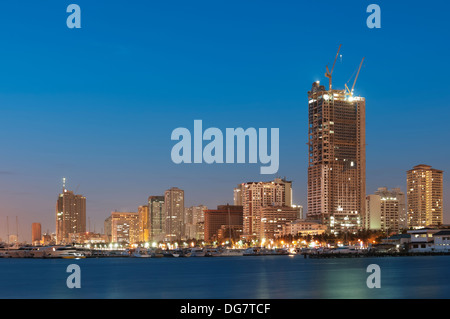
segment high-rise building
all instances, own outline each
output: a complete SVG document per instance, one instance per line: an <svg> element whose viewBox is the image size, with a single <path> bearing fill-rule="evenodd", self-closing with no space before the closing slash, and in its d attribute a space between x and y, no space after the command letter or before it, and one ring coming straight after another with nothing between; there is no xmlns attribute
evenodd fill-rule
<svg viewBox="0 0 450 319"><path fill-rule="evenodd" d="M258 225L259 230L259 234L258 238L262 240L265 239L273 239L278 236L281 231L283 226L290 222L297 220L299 215L300 207L292 207L283 205L281 206L264 206L260 208L260 225Z"/></svg>
<svg viewBox="0 0 450 319"><path fill-rule="evenodd" d="M365 215L362 221L365 229L374 230L381 230L381 196L379 195L372 194L366 196L366 208Z"/></svg>
<svg viewBox="0 0 450 319"><path fill-rule="evenodd" d="M140 226L139 213L135 212L112 212L110 221L111 229L111 242L125 245L138 243L140 240Z"/></svg>
<svg viewBox="0 0 450 319"><path fill-rule="evenodd" d="M312 84L312 89L308 92L309 108L309 136L308 145L309 149L308 168L308 202L307 219L318 221L326 225L331 233L348 232L354 232L362 228L361 218L365 213L365 179L366 171L365 136L365 98L355 96L347 90L339 90L331 89L331 82L328 90L318 81Z"/></svg>
<svg viewBox="0 0 450 319"><path fill-rule="evenodd" d="M216 210L205 210L204 215L204 241L211 241L227 237L233 240L239 240L242 233L243 221L243 207L236 205L219 205ZM221 233L219 236L219 230Z"/></svg>
<svg viewBox="0 0 450 319"><path fill-rule="evenodd" d="M415 229L431 226L441 225L443 222L443 171L441 170L435 169L428 165L421 164L416 166L412 169L407 171L407 211L408 227L411 227Z"/></svg>
<svg viewBox="0 0 450 319"><path fill-rule="evenodd" d="M59 196L56 203L56 238L57 244L65 243L69 243L69 234L76 233L86 232L86 197L74 194L73 192L63 188L63 192Z"/></svg>
<svg viewBox="0 0 450 319"><path fill-rule="evenodd" d="M149 218L150 236L149 240L156 242L163 241L165 237L166 210L165 209L165 196L149 196L148 200L149 214Z"/></svg>
<svg viewBox="0 0 450 319"><path fill-rule="evenodd" d="M184 231L185 226L184 217L184 191L178 188L174 187L170 189L165 191L165 210L166 214L165 227L165 239L168 241L175 241L184 239L185 236Z"/></svg>
<svg viewBox="0 0 450 319"><path fill-rule="evenodd" d="M261 232L260 225L261 227L261 207L270 206L280 206L284 205L290 207L292 206L292 182L277 178L271 182L251 182L239 184L237 188L234 189L234 195L235 203L241 203L243 207L243 236L247 239L259 239Z"/></svg>
<svg viewBox="0 0 450 319"><path fill-rule="evenodd" d="M405 194L398 188L394 188L389 190L385 187L380 187L374 194L366 196L366 211L363 220L364 228L369 229L376 230L376 229L385 231L398 232L402 229L406 228L406 213Z"/></svg>
<svg viewBox="0 0 450 319"><path fill-rule="evenodd" d="M111 215L105 219L104 224L105 241L109 243L112 242L112 217Z"/></svg>
<svg viewBox="0 0 450 319"><path fill-rule="evenodd" d="M41 231L41 224L39 223L32 223L32 233L31 240L33 245L39 245L42 238Z"/></svg>
<svg viewBox="0 0 450 319"><path fill-rule="evenodd" d="M282 199L283 203L287 206L292 206L292 181L288 181L284 178L276 178L271 182L265 182L268 183L275 183L281 185L283 192ZM251 183L242 183L237 185L237 186L234 190L234 205L241 206L243 206L243 199L244 193L243 191L246 186L245 185Z"/></svg>
<svg viewBox="0 0 450 319"><path fill-rule="evenodd" d="M139 228L139 241L142 242L148 242L150 238L150 234L149 211L149 206L147 205L143 205L138 207L139 223L140 223Z"/></svg>
<svg viewBox="0 0 450 319"><path fill-rule="evenodd" d="M205 205L199 205L197 206L192 206L188 208L185 208L185 233L186 239L195 239L199 240L204 238L204 211L208 209Z"/></svg>

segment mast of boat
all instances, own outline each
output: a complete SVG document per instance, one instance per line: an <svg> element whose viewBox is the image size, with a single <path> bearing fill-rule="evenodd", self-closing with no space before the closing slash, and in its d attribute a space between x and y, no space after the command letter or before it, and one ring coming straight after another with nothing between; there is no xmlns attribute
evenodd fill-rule
<svg viewBox="0 0 450 319"><path fill-rule="evenodd" d="M18 247L19 239L18 220L18 216L16 216L16 244Z"/></svg>
<svg viewBox="0 0 450 319"><path fill-rule="evenodd" d="M9 218L8 216L6 217L7 221L7 236L8 250L9 252L9 243L10 245L9 240Z"/></svg>
<svg viewBox="0 0 450 319"><path fill-rule="evenodd" d="M228 222L230 238L233 244L234 244L234 236L231 226L231 216L229 204L227 204L228 216Z"/></svg>

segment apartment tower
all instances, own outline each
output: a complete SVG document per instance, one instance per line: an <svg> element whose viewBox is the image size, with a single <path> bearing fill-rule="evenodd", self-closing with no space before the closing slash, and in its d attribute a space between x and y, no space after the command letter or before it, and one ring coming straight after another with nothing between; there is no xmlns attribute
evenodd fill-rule
<svg viewBox="0 0 450 319"><path fill-rule="evenodd" d="M443 222L443 171L441 170L435 169L428 165L420 164L407 172L407 211L408 227L416 229L431 226L441 225Z"/></svg>
<svg viewBox="0 0 450 319"><path fill-rule="evenodd" d="M261 229L261 208L265 207L284 206L292 207L292 182L284 179L277 178L273 181L269 182L250 182L239 184L237 188L234 189L234 203L239 206L243 206L243 237L247 239L260 239Z"/></svg>
<svg viewBox="0 0 450 319"><path fill-rule="evenodd" d="M366 211L363 219L364 229L379 230L394 232L400 232L401 230L406 228L406 211L405 194L398 188L389 189L385 187L380 187L374 194L366 196Z"/></svg>
<svg viewBox="0 0 450 319"><path fill-rule="evenodd" d="M158 242L164 240L165 234L166 213L165 210L165 196L149 196L148 199L149 215L150 235L148 240Z"/></svg>
<svg viewBox="0 0 450 319"><path fill-rule="evenodd" d="M65 243L69 243L69 234L80 233L86 232L86 197L81 195L77 195L73 192L63 188L63 192L58 197L56 204L56 240L57 244Z"/></svg>
<svg viewBox="0 0 450 319"><path fill-rule="evenodd" d="M150 238L150 233L149 212L149 206L147 205L142 205L138 207L139 223L139 242L148 242Z"/></svg>
<svg viewBox="0 0 450 319"><path fill-rule="evenodd" d="M165 230L166 240L171 241L176 241L184 239L184 230L185 226L184 215L184 191L178 188L174 187L170 189L165 191L165 210L166 214L165 225Z"/></svg>
<svg viewBox="0 0 450 319"><path fill-rule="evenodd" d="M111 242L125 245L139 243L140 241L140 220L138 212L119 212L115 211L111 213L111 217L108 223L111 228Z"/></svg>

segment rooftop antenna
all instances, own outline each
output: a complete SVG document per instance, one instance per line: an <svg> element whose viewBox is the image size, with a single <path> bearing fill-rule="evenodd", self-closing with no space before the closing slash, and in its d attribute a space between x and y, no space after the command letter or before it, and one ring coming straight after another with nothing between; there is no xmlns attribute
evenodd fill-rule
<svg viewBox="0 0 450 319"><path fill-rule="evenodd" d="M63 194L65 192L66 188L66 178L64 177L62 178L63 186Z"/></svg>
<svg viewBox="0 0 450 319"><path fill-rule="evenodd" d="M332 89L332 75L335 65L337 59L341 48L342 44L340 44L335 58L334 61L331 71L329 69L327 64L326 68L327 72L325 74L326 77L329 78L329 91L333 90Z"/></svg>

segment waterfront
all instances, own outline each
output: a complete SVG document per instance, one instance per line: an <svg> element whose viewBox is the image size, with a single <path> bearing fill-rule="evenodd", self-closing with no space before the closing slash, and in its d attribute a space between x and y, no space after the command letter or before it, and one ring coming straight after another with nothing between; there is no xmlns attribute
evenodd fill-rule
<svg viewBox="0 0 450 319"><path fill-rule="evenodd" d="M122 258L50 259L0 259L0 298L43 298L47 299L60 298L107 298L198 299L202 298L219 299L289 299L322 298L450 298L450 256L438 256L365 258L309 259L298 256L267 256L220 258ZM369 264L378 264L381 268L381 289L369 289L366 285L366 280L369 274L365 270ZM81 289L69 289L66 285L66 279L70 274L66 272L67 266L74 263L81 267Z"/></svg>

